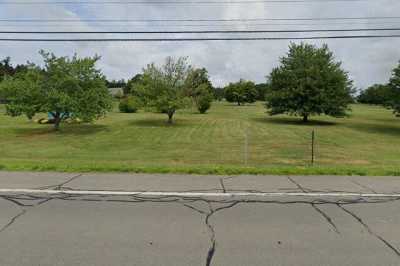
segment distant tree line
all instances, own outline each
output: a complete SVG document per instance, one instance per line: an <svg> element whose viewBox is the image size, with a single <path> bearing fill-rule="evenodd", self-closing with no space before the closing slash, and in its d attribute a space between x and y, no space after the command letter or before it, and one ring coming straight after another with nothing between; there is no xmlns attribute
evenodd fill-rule
<svg viewBox="0 0 400 266"><path fill-rule="evenodd" d="M393 92L392 90L388 84L375 84L360 92L362 93L360 93L357 97L357 102L366 104L381 105L385 105L389 104L392 99L393 95L392 96Z"/></svg>
<svg viewBox="0 0 400 266"><path fill-rule="evenodd" d="M125 80L123 79L117 80L113 79L115 80L106 80L106 86L109 88L124 88L126 85L127 84Z"/></svg>
<svg viewBox="0 0 400 266"><path fill-rule="evenodd" d="M360 93L356 100L360 103L368 104L381 105L393 109L394 113L399 116L400 114L400 62L398 66L393 69L391 77L387 84L376 84L369 87Z"/></svg>
<svg viewBox="0 0 400 266"><path fill-rule="evenodd" d="M6 58L0 61L0 82L3 81L6 76L12 76L19 72L27 71L29 63L25 64L27 65L21 64L17 64L19 65L13 66L11 63L11 59L10 57L6 57Z"/></svg>

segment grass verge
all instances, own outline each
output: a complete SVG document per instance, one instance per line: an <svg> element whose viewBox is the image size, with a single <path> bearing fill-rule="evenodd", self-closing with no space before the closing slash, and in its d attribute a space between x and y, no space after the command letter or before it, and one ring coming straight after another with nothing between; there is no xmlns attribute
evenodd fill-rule
<svg viewBox="0 0 400 266"><path fill-rule="evenodd" d="M127 173L143 173L154 174L158 173L169 174L188 174L211 175L244 175L248 174L253 175L346 175L369 176L400 176L400 167L366 167L344 166L337 167L321 166L249 166L217 165L204 165L198 166L194 165L176 166L145 165L139 166L135 165L115 164L96 164L86 165L62 164L46 163L38 164L30 162L21 162L15 163L0 164L0 170L13 171L36 171L75 172L95 172L108 173L118 172Z"/></svg>

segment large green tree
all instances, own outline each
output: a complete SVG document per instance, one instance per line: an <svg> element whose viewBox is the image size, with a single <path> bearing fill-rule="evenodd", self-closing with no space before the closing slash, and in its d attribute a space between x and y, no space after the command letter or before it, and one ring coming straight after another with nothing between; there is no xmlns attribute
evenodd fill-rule
<svg viewBox="0 0 400 266"><path fill-rule="evenodd" d="M149 107L153 107L162 112L167 114L169 123L173 123L173 117L176 111L187 106L188 102L188 98L185 92L185 83L188 73L191 68L187 61L187 57L181 57L176 59L172 57L167 57L164 64L160 66L155 65L154 63L148 65L143 71L141 86L138 86L136 94L145 106Z"/></svg>
<svg viewBox="0 0 400 266"><path fill-rule="evenodd" d="M225 87L224 91L225 97L225 99L229 102L234 102L238 104L239 106L245 103L252 103L256 101L258 94L255 85L252 81L249 81L241 79L240 81L235 83L231 83Z"/></svg>
<svg viewBox="0 0 400 266"><path fill-rule="evenodd" d="M213 91L212 85L210 80L209 79L208 71L204 68L190 68L187 75L185 82L185 91L188 96L191 97L196 94L196 91L198 87L205 84L211 94Z"/></svg>
<svg viewBox="0 0 400 266"><path fill-rule="evenodd" d="M310 116L324 114L335 117L341 117L345 116L350 104L353 100L352 95L353 91L352 82L348 77L348 73L343 70L341 66L341 62L336 61L328 46L324 45L320 48L313 45L303 43L299 44L292 43L289 47L289 53L280 59L280 66L273 69L269 77L270 88L266 96L266 106L270 115L274 115L286 113L290 115L302 116L304 122L307 122Z"/></svg>
<svg viewBox="0 0 400 266"><path fill-rule="evenodd" d="M397 67L393 69L391 78L390 79L389 86L391 90L392 94L392 99L389 104L393 109L395 114L400 117L400 62Z"/></svg>
<svg viewBox="0 0 400 266"><path fill-rule="evenodd" d="M42 51L40 52L44 59L44 68L40 69L36 67L31 66L27 72L21 73L12 77L8 77L0 84L0 90L7 98L8 102L7 106L8 114L15 116L24 114L31 118L38 112L45 112L51 114L55 129L58 130L61 122L68 118L78 118L85 122L89 122L102 116L112 108L112 98L106 86L106 80L101 71L96 68L95 64L101 58L97 57L78 58L76 55L71 58L65 57L57 57L53 54Z"/></svg>
<svg viewBox="0 0 400 266"><path fill-rule="evenodd" d="M213 89L211 81L209 79L208 71L204 68L190 68L187 75L185 82L185 95L191 98L194 104L200 113L205 113L211 106L213 99Z"/></svg>

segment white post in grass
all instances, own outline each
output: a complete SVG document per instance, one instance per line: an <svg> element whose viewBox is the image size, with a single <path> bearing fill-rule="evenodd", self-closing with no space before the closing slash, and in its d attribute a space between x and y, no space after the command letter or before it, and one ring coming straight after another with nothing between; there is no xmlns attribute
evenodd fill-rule
<svg viewBox="0 0 400 266"><path fill-rule="evenodd" d="M247 165L248 163L248 131L247 126L245 130L244 141L244 164Z"/></svg>
<svg viewBox="0 0 400 266"><path fill-rule="evenodd" d="M312 132L311 151L311 165L314 165L315 157L315 129L313 129Z"/></svg>

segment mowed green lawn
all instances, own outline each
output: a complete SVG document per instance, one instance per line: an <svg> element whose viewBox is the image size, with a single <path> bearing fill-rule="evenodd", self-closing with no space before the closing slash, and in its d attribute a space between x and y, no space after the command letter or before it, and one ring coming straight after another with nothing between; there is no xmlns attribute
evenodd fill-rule
<svg viewBox="0 0 400 266"><path fill-rule="evenodd" d="M14 118L4 115L4 106L0 106L0 168L10 170L100 171L149 172L205 173L226 174L252 173L277 174L321 174L400 175L400 118L396 118L391 111L380 107L360 105L352 106L353 112L349 118L336 119L323 116L313 117L311 122L305 125L301 123L299 118L284 116L271 117L267 115L262 103L252 105L238 106L224 102L214 104L206 115L197 114L194 110L186 110L176 113L174 125L166 124L167 115L141 112L134 114L124 114L114 111L105 118L90 124L62 124L60 132L54 132L51 125L40 125L29 121L24 117ZM310 166L311 154L311 133L314 128L316 133L316 157L314 166Z"/></svg>

